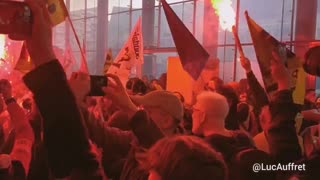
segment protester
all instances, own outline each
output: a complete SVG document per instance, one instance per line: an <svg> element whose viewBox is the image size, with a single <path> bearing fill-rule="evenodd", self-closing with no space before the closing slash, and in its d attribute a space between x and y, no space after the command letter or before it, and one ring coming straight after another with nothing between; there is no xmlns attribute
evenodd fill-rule
<svg viewBox="0 0 320 180"><path fill-rule="evenodd" d="M118 129L107 126L104 122L86 119L86 124L88 128L91 140L98 145L97 146L103 150L103 163L106 174L113 179L144 179L148 176L148 172L141 170L140 165L140 155L142 154L160 139L165 136L171 136L178 133L177 128L183 116L183 107L180 101L174 94L164 91L154 91L149 93L144 96L132 96L131 99L117 76L109 74L108 77L110 78L108 87L104 89L107 97L121 109L127 113L131 131L122 131ZM89 89L80 86L83 85L89 86L90 82L79 82L77 86L73 87L75 93L82 89ZM139 109L135 103L143 106L143 109ZM83 110L84 114L88 113L84 108ZM78 94L86 94L81 92Z"/></svg>
<svg viewBox="0 0 320 180"><path fill-rule="evenodd" d="M77 104L76 99L71 90L66 79L66 75L62 67L54 54L52 44L52 28L49 19L49 15L45 3L41 1L37 1L27 0L26 2L31 9L33 14L33 25L31 37L26 41L29 54L35 66L34 70L24 76L24 82L34 95L34 98L43 119L44 138L44 142L46 150L50 169L55 178L65 178L70 177L76 179L104 179L104 174L99 169L99 164L95 157L91 152L91 147L82 122L82 117ZM15 34L10 37L15 39ZM72 77L75 79L83 77ZM20 131L16 129L17 133Z"/></svg>
<svg viewBox="0 0 320 180"><path fill-rule="evenodd" d="M209 180L213 179L218 180L224 180L228 179L228 171L224 161L220 154L214 151L210 146L200 139L190 136L177 136L172 138L165 138L159 141L152 147L148 153L148 157L147 166L150 171L149 180L196 180L194 179Z"/></svg>
<svg viewBox="0 0 320 180"><path fill-rule="evenodd" d="M126 88L129 95L143 95L147 93L148 89L146 85L143 80L142 80L138 78L131 78L127 81Z"/></svg>
<svg viewBox="0 0 320 180"><path fill-rule="evenodd" d="M273 52L271 62L271 75L278 87L273 94L267 93L258 81L252 70L250 60L245 57L240 57L241 66L246 74L246 79L227 84L218 77L213 78L205 85L205 91L197 94L195 103L188 106L182 93L166 91L167 73L162 74L159 80L151 78L151 83L145 75L142 79L135 77L129 79L125 86L122 83L123 75L107 74L108 86L102 88L104 97L88 97L91 82L90 75L85 72L74 72L69 80L53 49L52 40L52 26L46 2L41 0L25 0L32 12L33 18L31 36L25 40L34 68L22 78L26 88L22 83L11 83L11 79L0 79L0 180L28 179L33 180L61 179L80 180L105 180L109 178L116 180L189 180L198 179L237 180L320 179L320 154L319 121L320 98L316 98L315 89L307 89L306 104L302 107L294 104L289 73L283 58L277 52ZM310 74L319 75L318 59L320 55L320 47L314 47L307 52L303 64L304 69ZM253 168L256 163L267 165L285 165L293 163L297 165L305 165L305 171L267 171L255 172ZM15 34L9 34L10 38L18 40L22 38ZM27 93L26 86L31 91L33 98ZM49 6L51 14L55 6ZM18 98L14 95L17 91Z"/></svg>
<svg viewBox="0 0 320 180"><path fill-rule="evenodd" d="M205 90L211 91L215 92L220 90L220 89L224 84L223 80L221 80L221 79L217 77L213 77L205 86Z"/></svg>

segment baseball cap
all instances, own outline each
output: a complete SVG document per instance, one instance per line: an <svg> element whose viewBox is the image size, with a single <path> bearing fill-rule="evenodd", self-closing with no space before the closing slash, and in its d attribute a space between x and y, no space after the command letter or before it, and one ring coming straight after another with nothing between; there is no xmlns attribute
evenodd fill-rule
<svg viewBox="0 0 320 180"><path fill-rule="evenodd" d="M176 119L181 120L183 119L183 106L181 102L177 96L176 95L168 91L158 90L157 91L153 91L143 96L131 96L132 101L136 104L139 105L154 107L157 107L166 112Z"/></svg>

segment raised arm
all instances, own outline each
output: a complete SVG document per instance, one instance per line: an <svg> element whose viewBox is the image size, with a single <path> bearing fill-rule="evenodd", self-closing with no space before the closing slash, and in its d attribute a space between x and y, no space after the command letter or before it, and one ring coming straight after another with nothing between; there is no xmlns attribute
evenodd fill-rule
<svg viewBox="0 0 320 180"><path fill-rule="evenodd" d="M44 143L47 150L49 165L53 174L57 178L63 178L67 177L73 172L79 172L88 179L101 179L101 174L96 174L98 167L98 163L93 155L83 122L81 114L79 110L74 96L68 84L65 73L62 67L56 59L53 51L52 42L52 31L46 6L44 2L40 1L26 0L34 15L33 31L31 37L27 41L27 47L31 58L36 68L24 77L24 82L33 93L35 101L44 120L43 126L44 130Z"/></svg>
<svg viewBox="0 0 320 180"><path fill-rule="evenodd" d="M255 108L261 109L261 108L269 103L268 97L264 89L260 84L257 79L252 70L250 60L244 57L241 57L241 64L246 73L246 77L247 77L249 87L251 92L252 92L253 104Z"/></svg>
<svg viewBox="0 0 320 180"><path fill-rule="evenodd" d="M28 121L26 115L21 107L17 104L16 100L12 96L12 89L11 85L9 81L4 79L0 81L0 92L7 106L7 110L10 116L10 121L13 126L15 130L15 139L13 148L10 155L12 161L20 162L25 170L25 174L27 174L29 170L30 163L32 154L31 149L32 151L32 146L34 142L34 133L31 126Z"/></svg>
<svg viewBox="0 0 320 180"><path fill-rule="evenodd" d="M277 93L273 97L271 101L269 106L270 112L271 117L268 123L267 127L265 131L267 139L269 144L270 150L271 155L273 155L277 161L285 163L292 162L301 158L301 150L299 144L295 126L295 117L298 112L298 108L293 102L292 93L289 89L289 75L286 69L277 55L275 54L275 59L272 65L272 74L274 78L278 83L279 88Z"/></svg>

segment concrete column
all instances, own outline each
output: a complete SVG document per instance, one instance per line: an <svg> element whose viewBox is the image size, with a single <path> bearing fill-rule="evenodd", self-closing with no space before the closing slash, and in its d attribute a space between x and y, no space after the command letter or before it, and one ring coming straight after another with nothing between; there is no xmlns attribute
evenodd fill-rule
<svg viewBox="0 0 320 180"><path fill-rule="evenodd" d="M316 33L317 17L317 0L308 0L307 2L304 0L297 0L297 5L296 26L295 28L296 32L295 37L295 41L311 41L315 40ZM308 49L310 44L302 43L300 44L295 45L295 53L300 57L304 57L304 55ZM310 76L307 79L307 88L315 88L316 81L316 77Z"/></svg>
<svg viewBox="0 0 320 180"><path fill-rule="evenodd" d="M96 56L96 69L95 74L100 75L104 74L103 73L104 63L105 62L106 50L108 49L107 45L108 27L108 4L109 0L98 0L97 13L97 38L96 43L97 41Z"/></svg>
<svg viewBox="0 0 320 180"><path fill-rule="evenodd" d="M154 33L155 13L155 0L142 0L142 24L144 43L144 47L155 47L154 38ZM148 55L144 56L144 63L143 68L141 67L137 67L137 75L140 76L143 74L150 75L154 74L153 73L153 69L154 57L151 55Z"/></svg>

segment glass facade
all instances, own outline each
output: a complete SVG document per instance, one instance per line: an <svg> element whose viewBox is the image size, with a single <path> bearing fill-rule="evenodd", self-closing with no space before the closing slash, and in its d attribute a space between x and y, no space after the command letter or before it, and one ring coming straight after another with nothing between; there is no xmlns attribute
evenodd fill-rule
<svg viewBox="0 0 320 180"><path fill-rule="evenodd" d="M145 47L145 68L152 68L152 72L148 71L147 74L157 78L163 73L167 72L167 57L172 56L177 56L172 38L160 0L101 0L108 1L108 8L103 12L108 19L107 30L107 48L111 48L115 55L119 52L129 36L131 31L140 17L145 12L151 12L154 19L153 24L143 25L151 29L151 34L145 34L146 38L152 39L152 43ZM250 16L262 27L279 40L288 44L288 46L295 44L295 33L297 6L297 0L257 0L253 1L243 0L232 0L235 12L239 2L239 34L246 56L250 59L258 77L261 79L251 38L245 17L244 12L248 11ZM80 40L81 46L85 40L86 44L87 56L90 72L100 74L96 70L96 63L97 44L96 42L99 37L97 33L98 0L65 0L70 11L71 17ZM239 80L245 76L238 59L235 55L235 44L232 33L219 28L217 34L217 39L215 44L217 52L217 57L220 61L220 77L227 82ZM208 22L204 22L206 9L205 0L166 0L172 8L192 33L203 44L206 37L204 27ZM67 22L55 28L55 45L64 50L67 46L67 40L70 39L70 44L77 60L80 61L81 58L77 44L71 30L66 27ZM320 2L318 2L316 34L316 40L320 40ZM153 7L146 6L146 2L152 3ZM210 11L215 11L211 6ZM152 11L149 11L151 7Z"/></svg>

